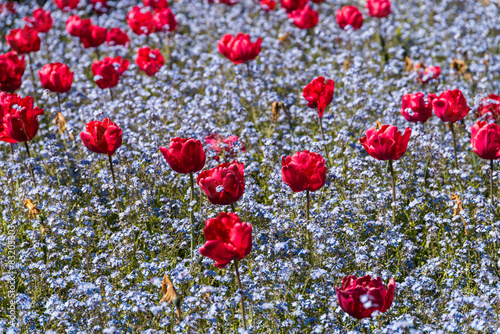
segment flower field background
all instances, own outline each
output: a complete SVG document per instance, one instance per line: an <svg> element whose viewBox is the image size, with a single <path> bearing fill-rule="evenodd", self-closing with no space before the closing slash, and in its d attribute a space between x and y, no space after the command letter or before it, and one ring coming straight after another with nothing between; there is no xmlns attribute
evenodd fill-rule
<svg viewBox="0 0 500 334"><path fill-rule="evenodd" d="M289 333L500 333L500 222L498 180L500 149L500 127L495 127L500 112L500 4L493 0L397 0L387 8L371 8L362 0L290 1L250 0L211 2L199 0L172 0L164 11L166 1L113 1L62 0L41 2L30 1L0 4L0 90L0 180L1 184L0 277L0 333L240 333ZM176 156L173 138L197 139L186 155ZM351 281L350 275L374 277L370 284ZM209 247L214 239L225 243L225 253ZM52 23L46 32L47 21L44 11L49 11Z"/></svg>

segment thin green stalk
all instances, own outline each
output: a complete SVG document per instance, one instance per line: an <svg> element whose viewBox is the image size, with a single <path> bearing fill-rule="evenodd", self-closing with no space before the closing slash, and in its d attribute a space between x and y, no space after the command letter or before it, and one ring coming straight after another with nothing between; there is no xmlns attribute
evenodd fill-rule
<svg viewBox="0 0 500 334"><path fill-rule="evenodd" d="M389 165L391 176L392 195L392 205L393 203L392 211L393 221L395 224L396 218L395 212L396 210L394 205L396 201L395 184L395 175L393 167L393 161L391 160L389 160Z"/></svg>
<svg viewBox="0 0 500 334"><path fill-rule="evenodd" d="M230 204L232 212L234 213L235 211L235 207L234 203L232 203Z"/></svg>
<svg viewBox="0 0 500 334"><path fill-rule="evenodd" d="M455 135L454 124L453 122L450 122L450 127L452 134L453 141L454 153L455 165L458 170L459 166L457 155L456 137Z"/></svg>
<svg viewBox="0 0 500 334"><path fill-rule="evenodd" d="M35 187L37 186L36 181L34 176L33 167L30 162L29 168L32 179ZM30 159L31 157L30 152L28 144L28 142L26 141L24 142L27 154Z"/></svg>
<svg viewBox="0 0 500 334"><path fill-rule="evenodd" d="M193 259L194 255L194 212L193 208L191 208L190 213L191 233L191 259ZM194 182L193 173L190 173L190 186L191 190L190 195L190 206L194 199Z"/></svg>
<svg viewBox="0 0 500 334"><path fill-rule="evenodd" d="M116 199L117 197L116 184L114 170L113 166L112 157L111 155L108 155L110 165L111 175L112 173L112 178L114 189L114 195Z"/></svg>
<svg viewBox="0 0 500 334"><path fill-rule="evenodd" d="M491 158L490 163L490 195L491 203L493 206L494 202L494 198L493 185L493 178L494 166L494 162Z"/></svg>
<svg viewBox="0 0 500 334"><path fill-rule="evenodd" d="M323 128L322 123L322 117L319 117L319 122L322 138L324 145L325 156L328 166L330 163L329 153L326 142Z"/></svg>
<svg viewBox="0 0 500 334"><path fill-rule="evenodd" d="M242 286L241 284L239 271L238 264L238 260L236 259L234 259L234 264L237 282L237 285L240 292L241 297L240 302L241 300L241 308L242 322L243 328L246 332L247 328L246 323L245 309L244 300L244 296L242 292Z"/></svg>
<svg viewBox="0 0 500 334"><path fill-rule="evenodd" d="M37 104L36 88L35 81L35 77L33 69L34 65L32 58L30 53L28 53L28 57L30 64L30 72L32 81L33 89L33 96L34 104Z"/></svg>

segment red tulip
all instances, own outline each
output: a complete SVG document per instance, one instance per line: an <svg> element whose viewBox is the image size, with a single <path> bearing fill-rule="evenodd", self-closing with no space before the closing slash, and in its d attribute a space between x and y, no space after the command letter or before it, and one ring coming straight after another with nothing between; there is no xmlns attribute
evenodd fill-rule
<svg viewBox="0 0 500 334"><path fill-rule="evenodd" d="M325 0L310 0L314 3L315 3L319 4L325 2Z"/></svg>
<svg viewBox="0 0 500 334"><path fill-rule="evenodd" d="M229 213L221 212L217 218L208 219L205 224L204 234L207 241L204 246L200 249L200 254L216 261L215 265L219 268L225 268L229 263L235 259L239 261L246 257L251 252L252 246L252 226L247 223L243 223L239 217L234 213Z"/></svg>
<svg viewBox="0 0 500 334"><path fill-rule="evenodd" d="M411 133L411 129L407 127L403 135L398 130L397 126L384 125L378 130L371 128L366 131L366 136L360 139L360 143L362 144L369 155L378 160L398 160L405 154Z"/></svg>
<svg viewBox="0 0 500 334"><path fill-rule="evenodd" d="M168 8L169 6L167 0L143 0L143 3L145 7L150 7L153 9L161 9Z"/></svg>
<svg viewBox="0 0 500 334"><path fill-rule="evenodd" d="M229 205L239 200L243 194L245 188L244 175L244 165L236 161L233 162L221 164L214 169L202 171L197 178L197 183L205 193L212 204L225 205Z"/></svg>
<svg viewBox="0 0 500 334"><path fill-rule="evenodd" d="M91 25L87 31L81 36L80 37L81 41L83 44L84 48L98 47L106 41L107 33L107 29L105 28L94 25Z"/></svg>
<svg viewBox="0 0 500 334"><path fill-rule="evenodd" d="M489 124L483 121L479 121L471 127L471 139L470 139L474 152L481 158L487 160L496 160L500 158L500 126L494 123Z"/></svg>
<svg viewBox="0 0 500 334"><path fill-rule="evenodd" d="M287 13L290 13L296 10L301 9L305 7L308 1L309 0L281 0L281 7L285 9Z"/></svg>
<svg viewBox="0 0 500 334"><path fill-rule="evenodd" d="M152 18L155 31L158 32L174 31L177 25L177 23L174 15L170 9L168 8L163 8L165 9L156 10Z"/></svg>
<svg viewBox="0 0 500 334"><path fill-rule="evenodd" d="M109 4L108 6L107 0L90 0L90 4L91 4L93 10L98 14L102 14L107 13L109 9Z"/></svg>
<svg viewBox="0 0 500 334"><path fill-rule="evenodd" d="M77 8L79 1L80 0L54 0L59 9L66 12Z"/></svg>
<svg viewBox="0 0 500 334"><path fill-rule="evenodd" d="M5 2L0 5L0 14L5 13L8 15L11 15L16 13L17 11L17 2Z"/></svg>
<svg viewBox="0 0 500 334"><path fill-rule="evenodd" d="M419 92L415 94L405 94L402 98L402 102L401 113L407 121L415 123L419 122L424 123L432 116L432 98L433 97L429 96L429 101L426 105L424 98L424 94Z"/></svg>
<svg viewBox="0 0 500 334"><path fill-rule="evenodd" d="M102 89L115 87L118 84L120 76L127 70L129 65L129 61L118 56L114 58L108 57L105 58L101 61L95 60L91 68L96 84Z"/></svg>
<svg viewBox="0 0 500 334"><path fill-rule="evenodd" d="M274 10L277 4L277 2L273 0L262 0L260 1L260 5L262 9L262 10L266 11L270 11Z"/></svg>
<svg viewBox="0 0 500 334"><path fill-rule="evenodd" d="M36 52L40 50L40 45L41 41L38 35L38 30L35 28L27 25L22 29L12 29L6 37L7 42L11 47L12 49L20 54L26 54L32 52Z"/></svg>
<svg viewBox="0 0 500 334"><path fill-rule="evenodd" d="M44 33L48 32L51 28L53 24L53 20L52 20L50 11L44 11L43 9L39 8L33 11L33 17L26 17L24 20L30 24L39 31L39 32Z"/></svg>
<svg viewBox="0 0 500 334"><path fill-rule="evenodd" d="M260 52L261 48L262 39L258 38L255 43L252 43L249 34L238 33L235 37L229 34L224 35L222 39L218 43L218 48L221 54L230 60L235 64L238 64L253 60L257 57Z"/></svg>
<svg viewBox="0 0 500 334"><path fill-rule="evenodd" d="M359 9L355 6L349 5L351 6L345 6L340 9L336 11L336 20L340 28L344 29L347 25L351 26L355 30L360 29L363 24L363 16Z"/></svg>
<svg viewBox="0 0 500 334"><path fill-rule="evenodd" d="M301 29L312 29L317 25L319 21L318 12L312 9L308 5L301 9L298 9L288 14L288 18L293 20L296 26Z"/></svg>
<svg viewBox="0 0 500 334"><path fill-rule="evenodd" d="M9 112L10 112L10 108L12 104L17 102L21 98L16 94L11 94L3 92L0 92L0 140L9 143L14 143L18 142L9 135L6 131L6 127L3 121L4 116Z"/></svg>
<svg viewBox="0 0 500 334"><path fill-rule="evenodd" d="M29 96L22 98L14 93L9 102L11 102L3 106L3 116L2 120L3 124L3 128L5 132L9 137L18 142L24 142L31 141L38 131L39 125L37 118L37 116L44 114L44 110L38 107L33 107L33 98Z"/></svg>
<svg viewBox="0 0 500 334"><path fill-rule="evenodd" d="M66 22L66 29L69 34L76 37L80 37L85 36L88 32L92 24L90 19L82 19L77 15L73 15L68 18Z"/></svg>
<svg viewBox="0 0 500 334"><path fill-rule="evenodd" d="M80 133L81 140L88 150L96 153L105 154L112 156L122 144L122 130L108 118L105 118L103 122L97 121L92 121L86 124L85 130Z"/></svg>
<svg viewBox="0 0 500 334"><path fill-rule="evenodd" d="M152 49L146 46L139 49L137 53L137 57L134 62L138 65L139 69L145 72L149 76L154 76L158 71L164 64L164 59L161 53L158 49Z"/></svg>
<svg viewBox="0 0 500 334"><path fill-rule="evenodd" d="M22 77L24 73L25 69L25 60L23 55L20 59L16 52L12 51L5 54L0 54L0 91L13 92L18 89L19 89L22 83Z"/></svg>
<svg viewBox="0 0 500 334"><path fill-rule="evenodd" d="M132 10L128 12L127 17L127 22L135 34L140 35L144 34L148 35L153 32L154 27L152 17L153 19L153 15L151 12L137 6L135 6Z"/></svg>
<svg viewBox="0 0 500 334"><path fill-rule="evenodd" d="M386 17L391 14L391 4L390 0L368 0L367 3L367 8L370 16L375 17L382 18Z"/></svg>
<svg viewBox="0 0 500 334"><path fill-rule="evenodd" d="M384 313L389 309L393 301L396 285L393 278L390 279L386 289L381 278L373 279L369 275L358 278L353 275L343 278L341 288L335 287L337 295L337 300L342 310L357 319L369 318L375 310Z"/></svg>
<svg viewBox="0 0 500 334"><path fill-rule="evenodd" d="M106 41L109 46L116 46L118 45L127 47L130 43L129 37L128 37L127 33L120 29L121 28L114 27L116 28L111 28L107 33L106 37Z"/></svg>
<svg viewBox="0 0 500 334"><path fill-rule="evenodd" d="M333 99L334 87L334 81L330 79L325 82L325 77L319 77L312 80L303 90L303 97L307 100L309 108L317 109L320 117L322 117L324 113L327 106L331 103Z"/></svg>
<svg viewBox="0 0 500 334"><path fill-rule="evenodd" d="M238 150L245 153L246 149L245 146L240 142L240 138L237 136L230 136L225 138L218 134L211 134L205 137L205 141L210 145L212 149L216 151L217 155L216 160L219 160L218 156L223 152L223 146L226 153L226 158L235 158L237 154ZM239 144L237 148L236 144Z"/></svg>
<svg viewBox="0 0 500 334"><path fill-rule="evenodd" d="M421 68L418 69L419 80L424 84L427 83L432 80L439 78L441 72L441 68L438 66L428 66L423 69Z"/></svg>
<svg viewBox="0 0 500 334"><path fill-rule="evenodd" d="M478 118L483 117L487 122L493 121L497 121L499 117L500 113L500 95L491 94L486 98L482 99L476 112L476 117Z"/></svg>
<svg viewBox="0 0 500 334"><path fill-rule="evenodd" d="M319 154L305 150L301 152L300 151L291 156L286 157L282 156L282 178L285 183L290 186L291 190L295 192L301 192L305 190L314 191L321 189L325 183L326 177L325 159Z"/></svg>
<svg viewBox="0 0 500 334"><path fill-rule="evenodd" d="M440 118L444 122L452 122L454 123L463 119L468 113L471 109L468 107L467 102L461 91L457 89L453 90L454 91L448 90L444 92L439 96L435 98L432 102L432 106L436 116Z"/></svg>
<svg viewBox="0 0 500 334"><path fill-rule="evenodd" d="M194 173L200 171L205 166L206 158L201 142L199 140L191 138L177 138L172 138L168 148L164 147L159 148L167 162L173 170L179 173L184 174Z"/></svg>
<svg viewBox="0 0 500 334"><path fill-rule="evenodd" d="M44 65L38 73L41 83L42 87L51 91L51 92L64 93L68 92L70 90L73 80L73 74L67 65L60 63L52 63Z"/></svg>

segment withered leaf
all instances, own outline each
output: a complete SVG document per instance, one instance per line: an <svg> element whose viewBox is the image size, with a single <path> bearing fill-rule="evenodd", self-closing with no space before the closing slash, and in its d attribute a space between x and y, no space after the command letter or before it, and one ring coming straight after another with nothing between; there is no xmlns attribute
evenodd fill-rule
<svg viewBox="0 0 500 334"><path fill-rule="evenodd" d="M280 110L281 108L278 102L273 102L272 105L272 118L273 122L277 122L278 119L280 115Z"/></svg>
<svg viewBox="0 0 500 334"><path fill-rule="evenodd" d="M177 295L177 293L174 286L172 282L166 274L165 274L163 279L162 282L161 288L164 295L161 299L160 303L164 302L171 303Z"/></svg>
<svg viewBox="0 0 500 334"><path fill-rule="evenodd" d="M457 74L463 74L466 72L467 68L467 67L466 63L462 60L454 59L451 64L451 68L456 71Z"/></svg>
<svg viewBox="0 0 500 334"><path fill-rule="evenodd" d="M412 60L407 56L405 58L405 70L408 72L410 72L414 70L414 64Z"/></svg>
<svg viewBox="0 0 500 334"><path fill-rule="evenodd" d="M33 203L31 199L26 199L24 203L24 206L29 209L28 215L28 219L34 219L36 215L40 213L40 211L37 207L36 204Z"/></svg>
<svg viewBox="0 0 500 334"><path fill-rule="evenodd" d="M55 119L54 120L55 124L59 126L59 133L61 134L65 131L67 122L64 116L59 112L58 112Z"/></svg>

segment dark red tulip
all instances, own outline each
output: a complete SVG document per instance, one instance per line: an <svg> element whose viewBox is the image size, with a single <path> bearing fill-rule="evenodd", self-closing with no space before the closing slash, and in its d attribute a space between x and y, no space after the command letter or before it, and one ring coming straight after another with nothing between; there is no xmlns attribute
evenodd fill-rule
<svg viewBox="0 0 500 334"><path fill-rule="evenodd" d="M211 134L205 137L205 142L210 144L211 148L216 151L217 155L216 160L220 160L218 156L225 152L225 157L229 159L234 158L237 156L238 151L245 152L246 150L245 146L241 142L239 136L230 136L225 138L218 134Z"/></svg>
<svg viewBox="0 0 500 334"><path fill-rule="evenodd" d="M50 11L49 10L45 11L43 9L39 8L33 11L33 17L26 17L24 20L26 21L39 31L39 32L44 33L48 32L51 28L53 24L53 20L52 20Z"/></svg>
<svg viewBox="0 0 500 334"><path fill-rule="evenodd" d="M51 92L64 93L68 92L70 90L73 80L73 74L67 65L60 63L52 63L44 65L38 73L41 83L42 87L51 91Z"/></svg>
<svg viewBox="0 0 500 334"><path fill-rule="evenodd" d="M476 112L476 117L478 118L483 117L487 122L494 121L496 122L499 118L500 114L500 96L495 94L491 94L486 98L482 99Z"/></svg>
<svg viewBox="0 0 500 334"><path fill-rule="evenodd" d="M243 194L245 189L244 174L244 165L236 161L233 162L221 164L214 169L202 171L197 178L197 183L205 193L212 204L225 205L229 205L239 200Z"/></svg>
<svg viewBox="0 0 500 334"><path fill-rule="evenodd" d="M17 2L5 2L0 5L0 14L5 13L8 15L11 15L16 13L17 11Z"/></svg>
<svg viewBox="0 0 500 334"><path fill-rule="evenodd" d="M206 156L204 152L202 144L199 140L191 138L177 138L172 139L168 148L164 147L159 148L167 162L174 171L183 174L194 173L200 171L204 167L206 160Z"/></svg>
<svg viewBox="0 0 500 334"><path fill-rule="evenodd" d="M90 0L90 3L92 7L93 11L94 11L98 14L103 14L108 12L109 10L109 4L108 6L107 0Z"/></svg>
<svg viewBox="0 0 500 334"><path fill-rule="evenodd" d="M363 24L363 16L359 9L355 6L349 5L351 6L345 6L340 9L336 11L336 20L340 28L344 29L347 25L351 26L355 30L361 28Z"/></svg>
<svg viewBox="0 0 500 334"><path fill-rule="evenodd" d="M127 47L130 43L129 37L128 37L127 33L119 28L115 27L116 28L111 28L107 33L106 37L106 41L109 46L116 46L118 45Z"/></svg>
<svg viewBox="0 0 500 334"><path fill-rule="evenodd" d="M9 112L12 104L17 103L20 99L19 95L2 92L0 92L0 141L11 143L16 143L17 141L11 137L9 133L6 132L6 127L3 121L4 116Z"/></svg>
<svg viewBox="0 0 500 334"><path fill-rule="evenodd" d="M442 69L438 66L429 66L424 68L419 67L418 70L419 79L421 83L425 84L432 80L438 79L440 75Z"/></svg>
<svg viewBox="0 0 500 334"><path fill-rule="evenodd" d="M419 92L415 94L405 94L402 98L402 102L401 113L407 121L415 123L419 122L424 123L432 116L432 97L429 97L428 103L425 102L423 93Z"/></svg>
<svg viewBox="0 0 500 334"><path fill-rule="evenodd" d="M277 4L277 2L273 0L260 0L260 5L262 9L262 10L267 11L273 11L275 8Z"/></svg>
<svg viewBox="0 0 500 334"><path fill-rule="evenodd" d="M79 3L79 0L54 0L54 1L60 10L67 12L76 9Z"/></svg>
<svg viewBox="0 0 500 334"><path fill-rule="evenodd" d="M303 90L303 97L307 100L309 108L317 109L320 117L322 117L327 106L331 103L333 99L334 89L335 84L333 80L329 79L325 82L325 77L319 77L312 80Z"/></svg>
<svg viewBox="0 0 500 334"><path fill-rule="evenodd" d="M287 13L290 13L296 10L301 9L305 7L308 1L309 0L281 0L281 7L285 9Z"/></svg>
<svg viewBox="0 0 500 334"><path fill-rule="evenodd" d="M127 22L135 34L140 35L148 35L153 32L154 28L153 19L153 14L149 11L141 7L135 6L132 10L128 12L127 17Z"/></svg>
<svg viewBox="0 0 500 334"><path fill-rule="evenodd" d="M101 61L95 60L91 68L96 84L102 89L115 87L118 84L120 76L127 70L129 65L129 61L118 56L114 58L108 57L105 58Z"/></svg>
<svg viewBox="0 0 500 334"><path fill-rule="evenodd" d="M81 140L88 150L95 153L105 154L112 156L122 144L122 130L108 118L105 118L104 121L92 121L86 124L85 130L80 133Z"/></svg>
<svg viewBox="0 0 500 334"><path fill-rule="evenodd" d="M258 38L256 42L252 43L249 34L238 33L235 37L229 34L224 35L222 39L218 43L218 48L221 54L230 60L235 64L238 64L253 60L257 57L260 52L261 48L262 39Z"/></svg>
<svg viewBox="0 0 500 334"><path fill-rule="evenodd" d="M407 127L403 135L401 134L396 126L384 125L378 130L371 128L366 131L366 136L360 139L360 143L362 144L369 155L378 160L398 160L405 154L411 133L411 129Z"/></svg>
<svg viewBox="0 0 500 334"><path fill-rule="evenodd" d="M154 76L158 71L164 64L164 59L159 49L152 49L149 47L143 47L138 50L137 55L135 62L140 70L144 71L148 76Z"/></svg>
<svg viewBox="0 0 500 334"><path fill-rule="evenodd" d="M479 121L471 127L471 139L470 139L474 152L481 158L487 160L496 160L500 158L500 126L494 123L489 124L483 121Z"/></svg>
<svg viewBox="0 0 500 334"><path fill-rule="evenodd" d="M22 83L22 77L24 73L25 69L25 61L24 56L19 58L16 52L12 51L5 54L0 54L0 90L7 92L13 92L18 89L19 89Z"/></svg>
<svg viewBox="0 0 500 334"><path fill-rule="evenodd" d="M391 4L390 0L368 0L367 3L367 7L369 15L373 17L383 18L386 17L391 14Z"/></svg>
<svg viewBox="0 0 500 334"><path fill-rule="evenodd" d="M204 246L200 249L200 254L215 261L218 268L225 268L229 263L235 259L239 261L245 258L251 252L252 246L252 226L247 223L243 223L239 217L234 213L229 213L221 212L216 218L208 219L205 224L204 234L207 241Z"/></svg>
<svg viewBox="0 0 500 334"><path fill-rule="evenodd" d="M286 157L282 156L282 178L285 183L290 186L291 190L295 192L301 192L305 190L308 190L313 192L323 187L326 179L326 174L325 159L319 154L305 150L301 152L300 151L291 156Z"/></svg>
<svg viewBox="0 0 500 334"><path fill-rule="evenodd" d="M327 0L310 0L314 3L315 3L319 4L324 2Z"/></svg>
<svg viewBox="0 0 500 334"><path fill-rule="evenodd" d="M107 29L105 28L94 25L91 25L89 28L80 38L84 48L98 47L99 46L105 42L107 37Z"/></svg>
<svg viewBox="0 0 500 334"><path fill-rule="evenodd" d="M435 98L432 102L432 106L436 116L444 122L450 122L454 123L463 119L468 113L471 110L467 104L467 102L461 91L457 89L453 90L448 90L444 92L438 97Z"/></svg>
<svg viewBox="0 0 500 334"><path fill-rule="evenodd" d="M143 0L144 7L149 7L153 9L161 9L168 8L169 6L167 0Z"/></svg>
<svg viewBox="0 0 500 334"><path fill-rule="evenodd" d="M358 278L353 275L343 278L341 288L335 287L337 295L337 302L344 312L357 319L369 318L375 310L384 313L391 307L393 301L396 285L393 278L390 279L386 289L381 278L373 279L369 275Z"/></svg>
<svg viewBox="0 0 500 334"><path fill-rule="evenodd" d="M26 54L32 52L36 52L40 50L40 45L41 41L36 28L27 25L22 29L12 29L6 37L7 42L11 47L15 51L20 54Z"/></svg>
<svg viewBox="0 0 500 334"><path fill-rule="evenodd" d="M85 36L88 32L92 24L91 20L89 19L82 19L77 15L73 15L68 18L66 22L66 29L69 34L76 37L80 37Z"/></svg>
<svg viewBox="0 0 500 334"><path fill-rule="evenodd" d="M219 3L224 4L230 6L236 5L239 1L240 0L208 0L209 3Z"/></svg>
<svg viewBox="0 0 500 334"><path fill-rule="evenodd" d="M301 9L298 9L288 14L288 18L292 20L297 27L301 29L312 29L317 25L319 21L318 12L312 9L308 5Z"/></svg>
<svg viewBox="0 0 500 334"><path fill-rule="evenodd" d="M44 110L38 107L33 107L33 98L29 96L22 98L15 94L11 97L10 104L3 106L3 128L5 132L9 137L18 142L24 142L31 141L38 131L39 127L37 116L44 114Z"/></svg>
<svg viewBox="0 0 500 334"><path fill-rule="evenodd" d="M160 32L173 31L176 29L177 23L174 15L168 7L163 9L156 10L152 18L155 32Z"/></svg>

